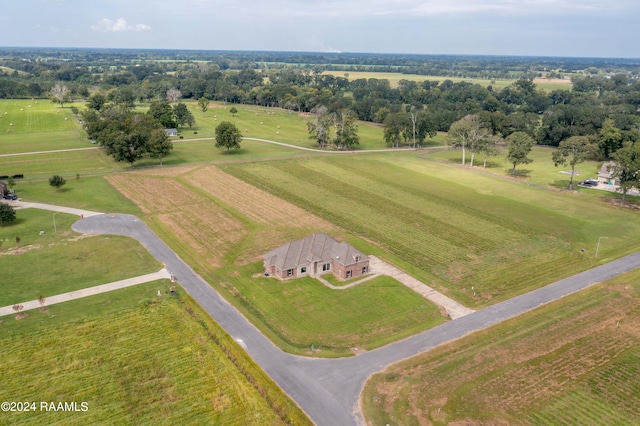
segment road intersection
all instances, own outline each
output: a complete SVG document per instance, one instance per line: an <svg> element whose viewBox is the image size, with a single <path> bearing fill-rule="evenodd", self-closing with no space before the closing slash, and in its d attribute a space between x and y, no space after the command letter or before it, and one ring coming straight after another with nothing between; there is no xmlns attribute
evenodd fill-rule
<svg viewBox="0 0 640 426"><path fill-rule="evenodd" d="M315 359L284 353L259 332L256 328L183 261L136 216L122 214L103 214L84 218L73 224L74 231L92 234L112 234L129 236L138 240L171 272L186 291L235 339L242 342L247 351L252 357L282 389L296 401L315 423L321 426L348 425L364 424L358 403L362 387L369 376L391 364L423 352L445 343L519 315L530 310L628 271L640 267L640 252L625 257L562 280L542 288L469 314L403 340L354 357L339 359Z"/></svg>

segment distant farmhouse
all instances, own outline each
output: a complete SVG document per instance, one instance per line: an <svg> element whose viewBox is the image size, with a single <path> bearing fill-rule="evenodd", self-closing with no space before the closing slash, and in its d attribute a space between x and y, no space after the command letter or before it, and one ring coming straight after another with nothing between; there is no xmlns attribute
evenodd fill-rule
<svg viewBox="0 0 640 426"><path fill-rule="evenodd" d="M163 130L165 132L167 136L172 137L178 136L178 132L176 128L167 128Z"/></svg>
<svg viewBox="0 0 640 426"><path fill-rule="evenodd" d="M613 170L615 167L615 161L604 162L598 175L598 179L599 183L607 184L612 185L619 185L619 180L615 180L612 178Z"/></svg>
<svg viewBox="0 0 640 426"><path fill-rule="evenodd" d="M355 248L344 242L339 242L324 233L318 233L286 244L263 255L265 271L282 279L295 278L305 276L314 276L331 273L339 279L348 279L369 273L369 258Z"/></svg>

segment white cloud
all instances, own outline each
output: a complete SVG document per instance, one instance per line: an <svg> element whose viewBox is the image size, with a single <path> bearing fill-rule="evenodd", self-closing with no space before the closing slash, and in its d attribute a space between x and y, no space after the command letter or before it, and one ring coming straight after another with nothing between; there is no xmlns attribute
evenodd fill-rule
<svg viewBox="0 0 640 426"><path fill-rule="evenodd" d="M124 18L121 17L114 21L108 18L104 18L99 21L97 25L92 26L91 28L96 31L116 32L127 31L148 31L152 29L149 25L143 24L129 25Z"/></svg>

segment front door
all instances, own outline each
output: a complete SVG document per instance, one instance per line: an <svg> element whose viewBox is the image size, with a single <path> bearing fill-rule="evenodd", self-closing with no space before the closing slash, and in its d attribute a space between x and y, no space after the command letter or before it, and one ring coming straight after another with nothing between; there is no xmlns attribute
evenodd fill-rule
<svg viewBox="0 0 640 426"><path fill-rule="evenodd" d="M314 276L317 275L317 268L318 262L314 262L313 267L313 274Z"/></svg>

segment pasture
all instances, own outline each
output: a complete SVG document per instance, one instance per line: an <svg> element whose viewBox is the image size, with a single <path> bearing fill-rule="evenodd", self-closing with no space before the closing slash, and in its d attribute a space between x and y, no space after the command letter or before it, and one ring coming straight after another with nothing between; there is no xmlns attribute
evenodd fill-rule
<svg viewBox="0 0 640 426"><path fill-rule="evenodd" d="M74 117L70 108L71 104L67 104L64 108L45 99L29 100L6 100L4 99L0 101L0 143L4 142L5 137L31 133L54 132L68 132L68 135L77 139L81 139L81 125ZM80 109L83 105L77 104Z"/></svg>
<svg viewBox="0 0 640 426"><path fill-rule="evenodd" d="M640 424L640 387L637 379L640 373L640 271L636 270L560 300L503 323L473 334L390 367L370 378L360 399L369 425L401 424L406 425L431 424L510 424L533 425L568 424Z"/></svg>
<svg viewBox="0 0 640 426"><path fill-rule="evenodd" d="M192 129L186 128L180 128L180 134L186 139L215 136L215 128L221 121L229 121L235 124L241 131L244 136L265 139L310 148L317 148L317 144L310 140L307 128L307 122L312 119L312 114L296 112L279 108L271 108L251 105L211 103L208 110L204 113L199 109L196 102L190 101L184 101L196 119L196 124ZM387 148L383 138L382 126L372 123L360 121L358 129L360 144L354 149L374 149ZM239 113L232 115L229 111L231 107L235 107ZM192 132L197 131L197 135Z"/></svg>
<svg viewBox="0 0 640 426"><path fill-rule="evenodd" d="M3 423L43 425L57 424L80 425L104 423L125 424L160 424L299 425L310 425L308 418L219 326L187 295L156 297L156 290L164 290L169 286L164 280L52 306L49 313L36 312L19 321L6 316L0 324L0 341L3 347L3 369L12 373L4 374L0 398L4 401L88 402L87 412L3 412Z"/></svg>
<svg viewBox="0 0 640 426"><path fill-rule="evenodd" d="M511 85L516 80L498 79L488 79L422 75L416 74L407 74L391 72L379 72L369 71L365 72L351 71L347 72L343 71L324 71L323 74L333 75L337 77L343 77L348 73L348 80L351 81L359 79L384 79L389 80L391 88L397 88L401 79L415 82L432 81L444 82L446 79L456 83L464 81L474 84L478 84L485 87L491 86L495 89L500 89ZM534 79L537 88L547 91L562 89L571 90L572 84L570 80L558 80Z"/></svg>
<svg viewBox="0 0 640 426"><path fill-rule="evenodd" d="M0 100L0 131L3 121L16 116L20 117L11 128L12 133L0 133L0 175L24 175L26 179L44 179L56 173L68 178L77 175L98 175L130 169L128 164L116 162L102 150L86 141L86 135L68 107L62 108L44 100L38 101ZM315 154L285 147L248 140L243 140L241 150L229 153L214 148L215 127L224 120L230 121L237 125L246 137L260 138L310 148L318 147L308 137L306 123L310 119L307 115L281 109L254 106L213 103L205 113L198 109L196 102L186 101L187 105L196 119L196 126L180 128L180 135L183 139L173 138L174 150L163 162L166 167L194 163L249 161L311 155ZM356 149L376 149L385 148L381 126L371 123L360 122L359 126L360 144ZM134 169L158 166L159 160L144 158L134 164ZM235 106L239 111L234 117L229 111L230 106ZM141 105L139 111L144 112L147 105ZM73 151L61 152L50 152L68 149ZM78 109L83 109L85 105L77 104Z"/></svg>
<svg viewBox="0 0 640 426"><path fill-rule="evenodd" d="M412 334L444 321L437 308L393 280L380 278L344 291L331 290L312 279L303 279L285 283L261 277L261 255L280 245L316 232L325 232L341 239L348 239L346 232L319 217L221 171L214 166L185 166L180 168L150 170L109 176L108 181L139 207L148 223L184 259L280 347L293 353L321 356L343 356L351 354L355 348L369 349ZM170 197L161 196L168 191L174 196Z"/></svg>
<svg viewBox="0 0 640 426"><path fill-rule="evenodd" d="M608 193L585 195L542 190L507 179L502 179L421 159L413 153L373 154L364 157L326 157L288 161L223 165L223 170L335 224L363 239L371 241L403 262L393 262L423 281L470 307L481 307L509 298L589 268L600 262L621 256L639 249L640 225L636 219L637 212L610 206ZM609 237L600 248L599 259L593 258L599 236Z"/></svg>
<svg viewBox="0 0 640 426"><path fill-rule="evenodd" d="M535 146L528 157L532 159L533 163L517 165L515 172L515 179L555 190L563 190L569 187L571 166L555 166L551 157L554 148ZM474 166L477 171L492 173L499 176L511 177L512 165L506 161L506 147L501 147L502 153L497 156L488 158L486 170L483 166L483 155L476 155ZM434 151L425 152L424 158L440 161L460 166L462 157L461 149L444 149L438 152ZM574 185L588 178L596 178L602 162L586 161L575 167ZM469 164L471 154L467 153L466 168Z"/></svg>

